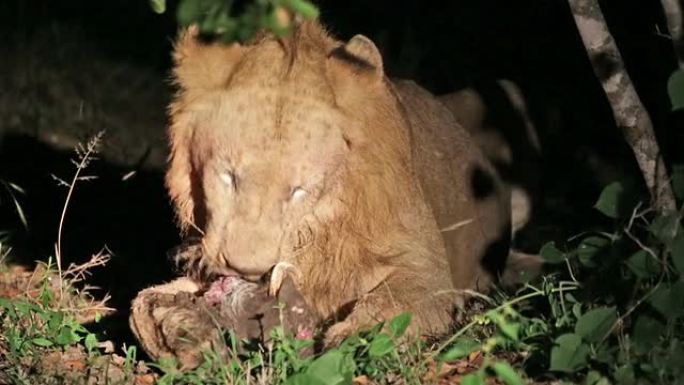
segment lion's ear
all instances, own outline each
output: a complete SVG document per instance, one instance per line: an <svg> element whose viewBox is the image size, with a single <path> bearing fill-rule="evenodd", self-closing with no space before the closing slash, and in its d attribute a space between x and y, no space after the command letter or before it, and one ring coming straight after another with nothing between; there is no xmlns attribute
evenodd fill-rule
<svg viewBox="0 0 684 385"><path fill-rule="evenodd" d="M215 88L226 85L236 65L242 57L244 52L244 47L237 43L226 45L219 43L206 43L201 41L197 27L193 26L181 32L174 46L174 74L176 82L185 90L203 90Z"/></svg>
<svg viewBox="0 0 684 385"><path fill-rule="evenodd" d="M382 58L378 49L370 39L362 35L355 35L345 44L333 50L330 55L330 64L333 72L337 72L342 76L347 76L351 75L362 78L363 82L372 82L368 84L381 81L384 75Z"/></svg>

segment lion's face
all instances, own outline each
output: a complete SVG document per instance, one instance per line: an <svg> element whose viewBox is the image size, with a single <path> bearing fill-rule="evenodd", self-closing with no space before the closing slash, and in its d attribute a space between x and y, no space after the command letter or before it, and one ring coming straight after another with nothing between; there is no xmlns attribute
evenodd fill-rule
<svg viewBox="0 0 684 385"><path fill-rule="evenodd" d="M386 199L388 191L403 197L398 188L409 184L407 139L395 133L402 122L390 90L384 81L380 54L371 41L360 35L343 44L332 39L315 23L304 23L289 40L268 37L246 46L205 45L188 32L177 42L175 76L181 90L171 106L171 160L166 181L183 229L197 228L202 238L203 254L191 262L212 273L227 274L235 271L248 278L260 277L281 260L305 260L311 265L330 266L342 252L351 253L349 242L328 242L325 236L340 237L340 227L359 224L363 229L354 232L357 239L372 238L371 231L385 231L385 225L370 226L397 212ZM331 251L305 252L319 248L338 248ZM370 134L378 138L372 147L368 145ZM369 212L380 213L372 218L363 217ZM409 132L404 126L398 132Z"/></svg>
<svg viewBox="0 0 684 385"><path fill-rule="evenodd" d="M332 180L339 179L348 151L340 126L346 121L339 111L317 100L307 100L304 96L278 99L277 91L254 87L229 90L210 97L200 105L195 114L198 123L191 147L192 166L197 175L201 175L202 203L206 210L203 241L204 254L210 269L216 272L231 269L247 277L255 278L265 273L283 257L306 247L313 240L316 223L316 212L330 202L323 198L333 186Z"/></svg>

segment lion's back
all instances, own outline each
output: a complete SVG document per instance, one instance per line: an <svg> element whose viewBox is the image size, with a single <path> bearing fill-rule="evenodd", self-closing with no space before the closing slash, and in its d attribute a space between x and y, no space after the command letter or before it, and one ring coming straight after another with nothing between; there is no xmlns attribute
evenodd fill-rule
<svg viewBox="0 0 684 385"><path fill-rule="evenodd" d="M485 270L492 272L502 269L508 249L508 233L507 229L510 206L506 188L469 133L457 123L450 111L431 94L411 81L397 81L395 86L410 125L412 163L424 196L431 208L443 237L449 258L454 285L458 288L484 288L492 279Z"/></svg>

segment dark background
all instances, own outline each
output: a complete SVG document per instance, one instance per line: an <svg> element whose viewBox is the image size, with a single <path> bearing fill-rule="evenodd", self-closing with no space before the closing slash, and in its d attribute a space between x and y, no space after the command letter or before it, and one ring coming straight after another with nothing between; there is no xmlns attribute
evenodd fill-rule
<svg viewBox="0 0 684 385"><path fill-rule="evenodd" d="M66 219L63 254L68 261L82 261L106 245L115 256L107 267L96 271L92 281L113 294L113 305L121 310L117 321L124 320L130 299L141 288L172 276L165 253L179 241L162 181L165 155L165 107L171 91L168 81L171 41L177 29L173 8L162 16L153 13L145 0L117 0L97 2L85 0L1 0L0 13L0 179L19 184L27 193L18 197L28 216L28 229L22 228L4 191L0 193L0 230L11 230L15 260L26 263L52 255L66 189L57 185L51 174L70 180L73 173L73 145L103 129L107 130L101 155L86 172L99 178L78 184ZM602 187L613 180L631 180L638 187L642 182L632 155L615 125L599 84L595 79L565 0L533 0L518 2L486 0L436 1L350 1L319 1L323 21L336 36L346 39L360 32L372 38L382 51L388 75L413 79L437 94L469 87L479 90L487 103L494 106L502 101L494 84L497 79L511 79L523 90L532 120L540 134L543 151L541 197L533 226L520 239L521 247L535 252L546 240L560 240L605 221L591 208ZM676 65L669 40L657 32L665 29L659 2L612 0L601 3L612 33L616 38L640 96L650 112L668 162L684 162L682 116L671 113L665 84Z"/></svg>

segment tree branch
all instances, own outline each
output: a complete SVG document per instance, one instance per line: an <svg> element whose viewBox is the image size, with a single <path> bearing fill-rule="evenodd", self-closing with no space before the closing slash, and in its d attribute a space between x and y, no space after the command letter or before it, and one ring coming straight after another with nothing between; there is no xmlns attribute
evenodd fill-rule
<svg viewBox="0 0 684 385"><path fill-rule="evenodd" d="M655 136L652 122L636 91L627 71L615 41L609 31L597 0L568 0L578 30L587 52L596 76L600 81L611 107L616 124L620 127L626 140L632 149L651 195L652 204L660 212L675 210L675 200L669 181L666 168Z"/></svg>
<svg viewBox="0 0 684 385"><path fill-rule="evenodd" d="M682 22L683 22L681 4L679 0L661 0L662 5L667 23L669 33L679 65L679 68L684 68L684 34Z"/></svg>

